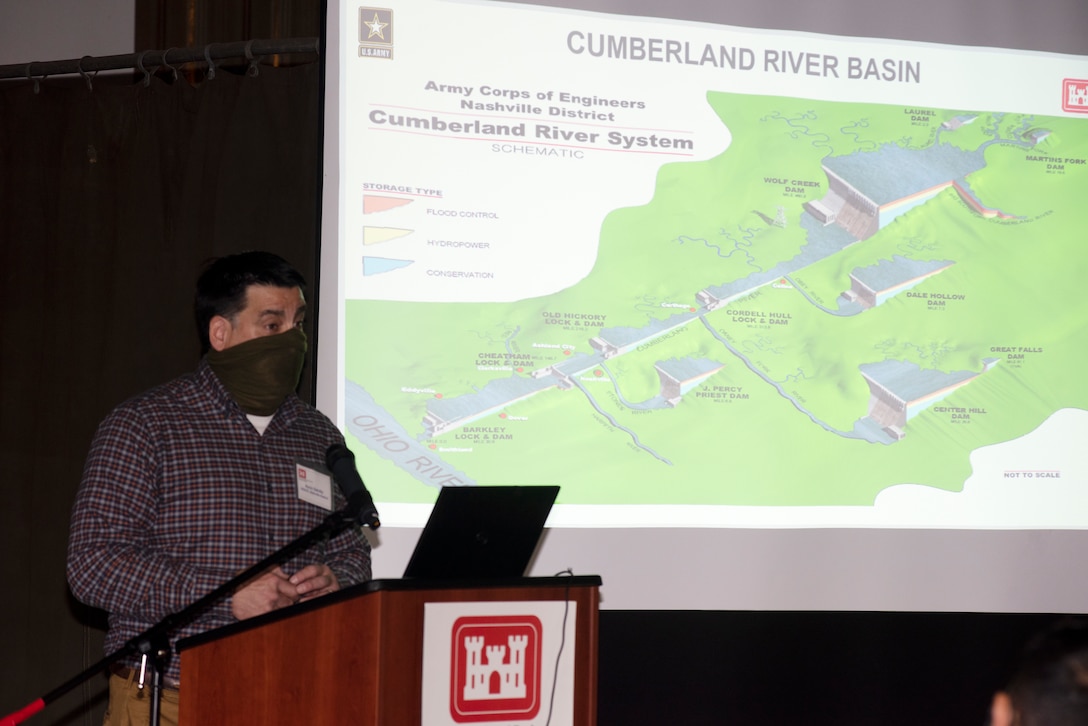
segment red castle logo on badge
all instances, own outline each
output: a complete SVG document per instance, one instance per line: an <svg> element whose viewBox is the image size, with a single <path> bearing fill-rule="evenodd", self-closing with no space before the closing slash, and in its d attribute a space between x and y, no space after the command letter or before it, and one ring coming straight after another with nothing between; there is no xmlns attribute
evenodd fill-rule
<svg viewBox="0 0 1088 726"><path fill-rule="evenodd" d="M459 618L454 622L451 632L451 654L450 715L457 723L474 723L513 720L530 720L536 716L540 708L541 676L541 622L537 617L529 615L511 616L468 616Z"/></svg>
<svg viewBox="0 0 1088 726"><path fill-rule="evenodd" d="M1088 79L1064 79L1063 84L1063 98L1062 107L1064 111L1078 113L1088 114Z"/></svg>

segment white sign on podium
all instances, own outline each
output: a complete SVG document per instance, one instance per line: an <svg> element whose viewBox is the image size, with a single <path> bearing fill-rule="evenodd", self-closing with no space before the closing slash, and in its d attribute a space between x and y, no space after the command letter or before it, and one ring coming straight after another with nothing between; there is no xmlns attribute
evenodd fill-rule
<svg viewBox="0 0 1088 726"><path fill-rule="evenodd" d="M576 603L559 601L520 602L425 603L421 726L460 726L464 724L486 724L490 726L570 726L573 722Z"/></svg>

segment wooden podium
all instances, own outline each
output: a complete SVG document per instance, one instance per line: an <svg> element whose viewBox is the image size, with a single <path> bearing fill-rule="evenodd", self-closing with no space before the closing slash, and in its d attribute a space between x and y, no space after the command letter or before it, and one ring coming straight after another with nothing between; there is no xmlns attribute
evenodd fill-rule
<svg viewBox="0 0 1088 726"><path fill-rule="evenodd" d="M203 726L209 724L284 724L376 726L414 726L421 723L424 611L427 603L451 603L557 601L575 603L573 697L573 725L592 726L596 723L597 699L599 576L574 576L475 582L452 581L376 580L297 606L188 639L179 643L182 673L180 726Z"/></svg>

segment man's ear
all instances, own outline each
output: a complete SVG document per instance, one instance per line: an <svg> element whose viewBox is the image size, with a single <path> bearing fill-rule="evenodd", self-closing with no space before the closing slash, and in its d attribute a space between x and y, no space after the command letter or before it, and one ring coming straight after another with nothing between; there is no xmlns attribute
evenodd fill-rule
<svg viewBox="0 0 1088 726"><path fill-rule="evenodd" d="M209 323L209 342L212 349L218 352L227 348L233 331L233 326L227 318L217 315L212 317Z"/></svg>
<svg viewBox="0 0 1088 726"><path fill-rule="evenodd" d="M1013 722L1013 708L1011 700L1008 694L1004 691L995 693L991 707L991 715L990 726L1011 726Z"/></svg>

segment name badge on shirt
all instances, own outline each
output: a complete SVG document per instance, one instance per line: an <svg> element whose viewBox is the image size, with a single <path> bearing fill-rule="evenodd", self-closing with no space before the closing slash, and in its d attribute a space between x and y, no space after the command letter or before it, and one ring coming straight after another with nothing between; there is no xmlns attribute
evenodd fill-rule
<svg viewBox="0 0 1088 726"><path fill-rule="evenodd" d="M333 511L332 480L330 474L317 468L313 465L300 462L296 462L296 472L298 495L299 499L329 511Z"/></svg>

